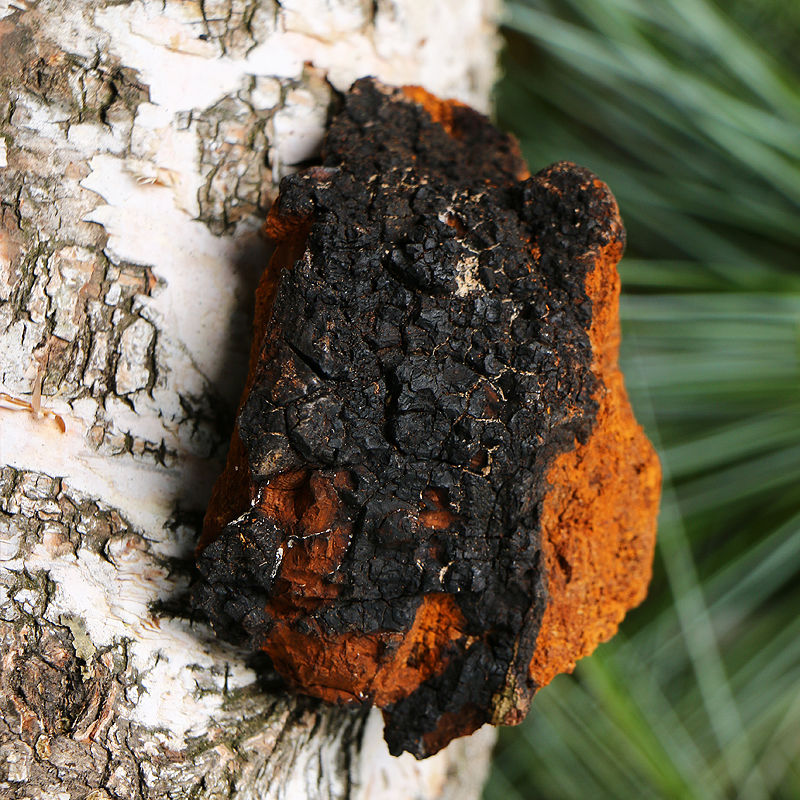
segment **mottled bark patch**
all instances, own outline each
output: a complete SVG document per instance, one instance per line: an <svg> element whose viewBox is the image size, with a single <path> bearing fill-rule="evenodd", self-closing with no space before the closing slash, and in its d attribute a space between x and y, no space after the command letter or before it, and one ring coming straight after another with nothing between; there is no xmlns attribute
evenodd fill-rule
<svg viewBox="0 0 800 800"><path fill-rule="evenodd" d="M23 91L44 102L61 108L68 114L62 121L66 125L88 122L99 122L106 124L132 118L139 104L149 100L148 88L138 80L134 70L115 63L97 53L92 59L62 50L55 43L37 35L35 28L18 20L15 24L5 23L0 35L0 41L4 55L0 76L0 89L16 92Z"/></svg>
<svg viewBox="0 0 800 800"><path fill-rule="evenodd" d="M203 40L212 42L218 47L220 55L226 55L233 58L246 56L249 51L275 31L278 20L278 11L281 4L270 0L205 0L198 4L202 16L203 32L200 36Z"/></svg>
<svg viewBox="0 0 800 800"><path fill-rule="evenodd" d="M342 747L338 771L308 777L325 797L344 797L339 781L347 781L350 753L357 747L364 723L363 714L327 708L314 701L275 696L258 685L227 691L211 734L189 738L181 753L169 747L168 731L154 731L134 722L136 704L155 701L147 669L139 670L131 650L137 647L133 627L120 626L122 634L102 642L96 630L101 621L85 610L66 608L62 590L81 593L80 578L90 583L98 562L129 568L128 581L142 580L164 567L179 575L182 563L150 553L148 542L116 509L109 508L67 488L61 478L4 467L0 473L0 768L0 796L26 796L32 786L42 795L68 792L77 797L144 798L182 796L232 797L247 790L265 771L279 776L305 744L336 742ZM199 693L219 693L226 679L197 664L188 671ZM65 560L75 566L65 587L58 580ZM151 624L156 631L161 621L154 614Z"/></svg>

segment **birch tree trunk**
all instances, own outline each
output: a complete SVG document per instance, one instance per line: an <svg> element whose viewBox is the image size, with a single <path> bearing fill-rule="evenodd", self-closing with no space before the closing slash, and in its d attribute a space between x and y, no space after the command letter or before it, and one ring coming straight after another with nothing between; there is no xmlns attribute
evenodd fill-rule
<svg viewBox="0 0 800 800"><path fill-rule="evenodd" d="M414 83L485 109L495 70L494 0L166 0L162 2L15 0L0 3L0 632L0 796L26 798L439 798L477 798L493 740L485 730L423 762L388 756L377 716L286 696L248 654L225 645L188 614L187 596L193 547L212 482L222 466L246 365L253 289L268 254L256 231L283 173L316 154L332 96L366 73L392 83Z"/></svg>

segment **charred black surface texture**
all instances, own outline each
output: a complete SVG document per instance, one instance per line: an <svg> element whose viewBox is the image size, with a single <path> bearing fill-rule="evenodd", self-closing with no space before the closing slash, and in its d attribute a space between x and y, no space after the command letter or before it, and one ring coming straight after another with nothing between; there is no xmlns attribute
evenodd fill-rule
<svg viewBox="0 0 800 800"><path fill-rule="evenodd" d="M336 588L335 596L292 619L296 631L324 633L407 631L425 594L444 593L454 596L465 620L464 635L450 646L448 663L435 675L388 709L386 737L392 752L430 753L425 740L446 714L457 715L466 708L488 722L504 692L528 698L535 690L527 674L547 596L538 530L546 473L555 456L589 437L596 409L588 330L592 311L584 286L590 253L608 242L607 219L613 202L589 172L570 164L557 164L528 179L511 140L497 132L484 117L465 107L453 107L452 134L399 92L362 79L350 91L326 138L324 166L283 179L278 205L279 217L311 221L304 255L281 274L257 375L238 422L255 485L265 485L277 475L306 468L332 481L344 472L348 480L336 492L351 536L343 558L324 580ZM198 603L220 631L239 630L257 648L268 638L272 621L263 608L281 572L279 546L290 546L296 531L271 529L269 522L253 515L230 524L198 559L207 584L198 594ZM439 514L437 526L425 525L425 511Z"/></svg>

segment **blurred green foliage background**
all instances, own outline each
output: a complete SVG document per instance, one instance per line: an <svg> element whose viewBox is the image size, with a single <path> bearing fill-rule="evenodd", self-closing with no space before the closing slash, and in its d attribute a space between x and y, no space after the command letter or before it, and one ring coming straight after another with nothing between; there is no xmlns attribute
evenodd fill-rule
<svg viewBox="0 0 800 800"><path fill-rule="evenodd" d="M485 800L596 798L800 798L800 68L800 1L784 0L506 0L504 76L498 87L497 114L501 127L517 134L532 171L564 158L588 166L611 185L628 228L628 249L622 263L623 370L637 416L660 451L665 477L654 578L648 600L628 616L619 634L578 666L574 676L561 676L538 695L525 724L502 731Z"/></svg>

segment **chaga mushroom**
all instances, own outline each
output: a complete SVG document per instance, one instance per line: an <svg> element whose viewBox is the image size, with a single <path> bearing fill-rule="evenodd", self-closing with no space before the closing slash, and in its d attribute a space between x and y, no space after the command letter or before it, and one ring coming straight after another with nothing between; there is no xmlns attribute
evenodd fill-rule
<svg viewBox="0 0 800 800"><path fill-rule="evenodd" d="M285 178L265 225L277 248L257 291L255 332L249 374L225 470L215 487L197 552L200 582L194 600L217 631L264 651L295 690L335 703L374 704L383 709L389 749L425 757L486 723L521 722L536 691L612 635L627 610L643 599L651 571L660 483L658 459L631 412L617 363L619 283L615 267L624 246L624 231L615 201L605 184L581 166L561 162L530 176L513 139L498 132L484 116L457 102L443 102L416 87L391 88L366 78L353 85L325 138L323 164Z"/></svg>

